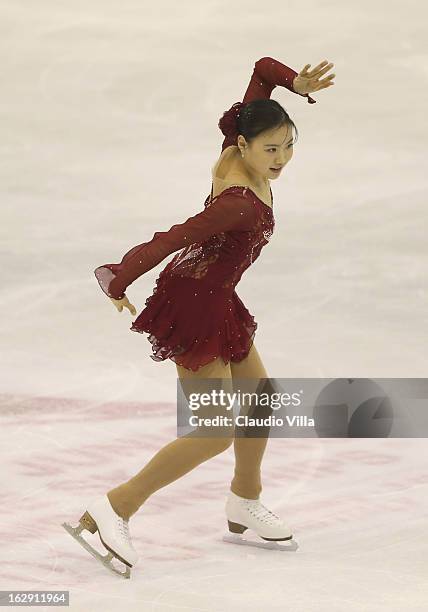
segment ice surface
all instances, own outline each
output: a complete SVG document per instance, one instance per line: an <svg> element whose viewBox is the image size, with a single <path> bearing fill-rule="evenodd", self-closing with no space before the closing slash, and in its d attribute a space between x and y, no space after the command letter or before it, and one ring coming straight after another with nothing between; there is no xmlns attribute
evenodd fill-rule
<svg viewBox="0 0 428 612"><path fill-rule="evenodd" d="M1 7L1 207L2 283L0 443L2 474L0 589L69 589L71 611L157 610L339 612L427 610L428 450L424 439L358 440L271 439L263 463L263 502L291 524L300 548L292 554L233 545L221 541L227 526L223 508L233 469L232 448L152 496L129 524L141 558L129 582L114 578L67 536L60 524L65 520L75 524L88 499L131 477L162 446L175 437L176 366L152 361L147 337L129 331L133 318L127 309L120 314L99 288L92 270L106 261L119 261L128 249L198 212L211 188L211 169L220 153L222 136L216 124L223 111L243 96L255 61L268 54L298 70L326 59L334 62L335 86L313 94L316 105L277 87L272 94L288 111L300 130L293 158L278 180L273 180L276 229L262 256L239 283L238 293L258 322L255 344L271 377L427 377L427 240L426 106L427 82L426 6L419 1L331 2L174 2L39 2L3 1ZM126 294L140 312L152 290L162 264L131 286Z"/></svg>

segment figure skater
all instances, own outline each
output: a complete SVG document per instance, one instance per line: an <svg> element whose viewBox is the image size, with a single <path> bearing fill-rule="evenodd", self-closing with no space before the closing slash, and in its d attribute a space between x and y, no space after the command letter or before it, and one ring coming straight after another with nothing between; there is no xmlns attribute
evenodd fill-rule
<svg viewBox="0 0 428 612"><path fill-rule="evenodd" d="M268 380L268 374L253 342L257 324L237 294L235 288L245 270L255 261L273 233L275 223L270 180L278 178L293 154L295 124L281 105L269 97L274 87L281 86L316 103L308 94L332 86L335 73L320 79L334 65L324 60L312 69L308 63L299 73L270 57L263 57L256 62L243 102L236 102L221 118L218 125L225 137L220 157L212 170L211 192L204 202L204 210L164 232L156 232L150 241L135 246L125 254L120 264L103 264L94 271L100 287L121 313L125 307L135 316L136 310L124 293L128 286L171 254L180 250L159 274L153 293L129 329L148 334L155 362L170 359L175 362L179 379L184 383L205 379L219 379L231 383L235 379ZM228 448L234 443L235 467L226 504L226 514L230 532L238 534L249 528L266 541L288 540L292 538L289 527L261 503L261 464L268 437L250 437L232 435L223 429L222 434L215 437L183 436L174 440L159 450L141 470L127 481L113 488L87 506L76 529L63 522L64 527L92 554L103 562L110 570L127 578L138 559L129 534L129 519L152 494ZM103 557L79 535L83 528L97 534L108 553ZM115 557L125 564L125 572L119 572L110 561Z"/></svg>

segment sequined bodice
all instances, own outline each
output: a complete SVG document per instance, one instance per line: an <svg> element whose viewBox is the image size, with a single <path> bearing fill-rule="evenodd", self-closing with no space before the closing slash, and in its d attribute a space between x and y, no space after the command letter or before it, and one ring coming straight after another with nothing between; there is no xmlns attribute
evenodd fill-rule
<svg viewBox="0 0 428 612"><path fill-rule="evenodd" d="M262 249L270 239L274 230L275 222L272 208L266 204L248 187L238 186L232 186L221 192L239 192L251 199L257 213L253 228L247 231L233 231L222 232L212 236L208 240L192 244L177 253L162 272L161 277L171 275L203 280L211 285L219 286L233 290L241 278L244 272L259 256ZM203 204L205 208L209 207L218 196L212 197L212 191Z"/></svg>

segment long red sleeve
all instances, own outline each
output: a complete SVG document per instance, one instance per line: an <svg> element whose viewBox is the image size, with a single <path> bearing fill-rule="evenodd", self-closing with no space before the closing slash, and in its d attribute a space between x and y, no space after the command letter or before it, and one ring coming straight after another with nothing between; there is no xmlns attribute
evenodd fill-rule
<svg viewBox="0 0 428 612"><path fill-rule="evenodd" d="M276 86L281 86L285 87L292 92L296 93L293 87L293 81L298 73L293 69L270 57L264 57L255 62L253 73L243 99L244 104L256 99L269 99L273 90ZM236 145L236 137L225 137L222 146L222 150L231 145ZM309 104L317 103L314 99L307 94L297 94L307 98Z"/></svg>
<svg viewBox="0 0 428 612"><path fill-rule="evenodd" d="M245 231L249 230L254 226L256 212L252 201L241 193L229 193L219 196L201 212L189 218L184 223L173 225L167 232L156 232L150 241L135 246L124 255L120 264L105 264L96 268L94 272L100 286L106 295L115 299L122 299L128 286L140 276L154 267L170 254L180 249L196 242L201 242L219 233L232 230Z"/></svg>

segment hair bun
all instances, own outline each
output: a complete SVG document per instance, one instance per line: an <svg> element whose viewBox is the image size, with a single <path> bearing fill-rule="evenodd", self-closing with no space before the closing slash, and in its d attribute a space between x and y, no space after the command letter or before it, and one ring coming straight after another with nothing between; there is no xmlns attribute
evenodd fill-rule
<svg viewBox="0 0 428 612"><path fill-rule="evenodd" d="M243 105L243 102L235 102L228 110L224 112L218 123L218 127L219 127L221 131L226 137L237 136L238 133L237 128L237 120L239 116L240 111Z"/></svg>

